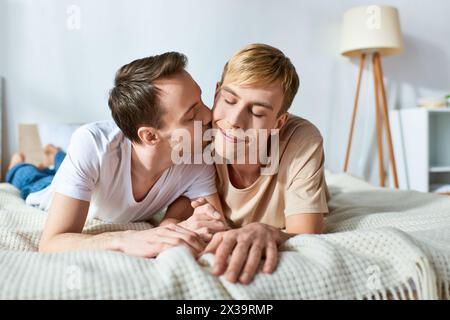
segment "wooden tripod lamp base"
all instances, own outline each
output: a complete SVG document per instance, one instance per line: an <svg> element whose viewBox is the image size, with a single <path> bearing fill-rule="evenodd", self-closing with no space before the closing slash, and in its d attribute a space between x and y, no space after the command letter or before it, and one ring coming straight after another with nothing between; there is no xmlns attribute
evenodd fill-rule
<svg viewBox="0 0 450 320"><path fill-rule="evenodd" d="M389 157L393 178L394 186L397 190L399 188L396 163L395 158L390 126L388 108L386 94L385 90L383 73L380 54L376 52L372 54L373 73L375 93L375 117L377 133L377 139L379 162L379 171L380 185L384 188L386 184L385 177L386 177L384 164L383 147L383 127L386 131L386 134ZM344 172L348 172L349 161L354 129L355 125L359 99L361 83L363 73L366 59L366 54L362 53L360 57L359 72L355 99L349 136L344 167Z"/></svg>
<svg viewBox="0 0 450 320"><path fill-rule="evenodd" d="M386 183L385 179L386 177L384 165L383 146L383 128L386 132L386 137L393 181L395 188L399 189L397 171L391 134L387 102L382 68L381 63L381 56L390 56L402 53L404 49L404 44L400 25L399 12L395 7L383 5L370 5L368 6L359 6L348 9L344 14L342 26L341 51L342 55L348 57L360 57L359 75L358 79L352 119L344 167L344 171L347 173L358 104L362 76L367 55L371 55L373 67L373 73L375 89L375 118L377 134L377 138L379 162L379 172L380 184L384 187Z"/></svg>

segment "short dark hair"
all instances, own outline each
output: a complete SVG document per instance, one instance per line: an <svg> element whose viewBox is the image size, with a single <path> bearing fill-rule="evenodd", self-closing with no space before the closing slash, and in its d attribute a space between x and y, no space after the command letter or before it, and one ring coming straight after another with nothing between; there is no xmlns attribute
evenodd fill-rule
<svg viewBox="0 0 450 320"><path fill-rule="evenodd" d="M110 91L108 103L113 118L115 122L127 138L134 142L140 143L140 139L137 133L139 127L144 126L149 126L157 128L162 128L162 123L161 118L165 111L159 102L158 96L159 92L158 88L154 85L154 81L160 79L175 75L185 70L187 63L187 59L185 55L177 52L168 52L163 54L139 59L125 65L118 70L115 77L114 87Z"/></svg>

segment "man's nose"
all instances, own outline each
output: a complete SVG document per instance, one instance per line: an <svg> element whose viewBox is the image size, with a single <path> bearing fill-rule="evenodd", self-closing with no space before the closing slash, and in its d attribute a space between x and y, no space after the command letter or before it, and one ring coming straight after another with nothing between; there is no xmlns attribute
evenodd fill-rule
<svg viewBox="0 0 450 320"><path fill-rule="evenodd" d="M243 112L245 112L245 108L235 107L237 108L233 108L233 110L230 110L226 113L228 113L227 117L226 117L228 124L234 128L243 128Z"/></svg>

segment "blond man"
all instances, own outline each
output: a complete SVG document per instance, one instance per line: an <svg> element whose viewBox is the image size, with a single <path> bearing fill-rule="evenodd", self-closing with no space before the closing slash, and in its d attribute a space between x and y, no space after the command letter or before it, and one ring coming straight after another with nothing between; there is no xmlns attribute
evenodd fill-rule
<svg viewBox="0 0 450 320"><path fill-rule="evenodd" d="M215 253L215 261L212 272L215 276L225 274L226 279L232 282L238 281L244 284L251 282L263 258L266 258L262 267L264 273L272 273L277 266L278 247L293 235L321 233L323 228L323 215L328 212L327 202L329 195L324 175L324 162L323 139L318 129L307 120L290 115L288 111L299 88L299 78L293 64L280 50L264 44L253 44L242 49L233 56L225 66L221 80L217 85L213 113L213 127L218 130L214 141L216 154L227 160L216 164L218 179L217 186L225 216L234 229L216 233L204 251ZM262 161L250 162L251 154L267 153L278 162L277 171L271 174L264 174L263 170L266 166ZM244 163L235 160L237 144L244 145ZM278 135L278 139L272 140L261 134L268 131L275 131ZM253 129L253 138L247 139L241 133ZM252 148L254 141L266 139L262 146L258 143L256 149ZM276 142L276 148L269 144ZM204 203L203 209L209 205Z"/></svg>

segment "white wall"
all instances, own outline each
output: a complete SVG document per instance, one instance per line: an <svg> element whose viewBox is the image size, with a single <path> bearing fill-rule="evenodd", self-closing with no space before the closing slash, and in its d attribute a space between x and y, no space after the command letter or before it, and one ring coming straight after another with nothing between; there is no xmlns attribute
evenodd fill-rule
<svg viewBox="0 0 450 320"><path fill-rule="evenodd" d="M211 104L215 84L227 59L241 46L254 42L263 42L279 47L292 59L301 77L301 89L292 108L292 113L308 118L318 126L325 139L327 167L334 171L341 171L344 158L357 73L357 64L339 56L340 23L343 12L354 5L367 4L390 4L399 8L406 44L405 55L385 59L384 64L391 107L413 108L418 97L424 95L442 95L450 91L450 2L446 0L386 0L382 1L332 0L214 0L119 0L115 1L99 0L0 0L0 76L5 77L5 125L2 137L5 144L4 161L17 147L17 124L22 123L49 122L85 122L108 118L107 96L116 70L122 65L134 59L171 50L181 51L189 57L189 70L203 89L205 103ZM363 84L361 105L351 162L351 172L377 182L377 169L374 150L373 100L371 76L368 72ZM80 29L71 30L67 27L68 7L74 4L81 9Z"/></svg>

